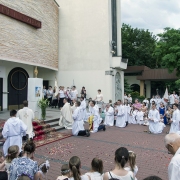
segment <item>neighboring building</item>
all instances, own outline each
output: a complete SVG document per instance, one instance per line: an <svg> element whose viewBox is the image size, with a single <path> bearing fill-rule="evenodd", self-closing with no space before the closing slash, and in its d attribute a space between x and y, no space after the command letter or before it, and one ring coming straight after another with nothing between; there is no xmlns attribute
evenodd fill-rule
<svg viewBox="0 0 180 180"><path fill-rule="evenodd" d="M104 96L104 101L107 102L110 98L114 101L120 98L121 99L124 93L124 73L121 69L126 69L127 63L122 62L121 41L121 1L119 0L56 0L60 6L59 17L59 66L58 79L59 85L65 85L65 87L75 84L78 88L79 92L82 86L86 86L88 98L91 97L95 99L98 89L101 89ZM113 48L113 40L117 48L114 51L114 56L111 52ZM111 75L105 75L105 71L109 71L106 73Z"/></svg>
<svg viewBox="0 0 180 180"><path fill-rule="evenodd" d="M162 81L169 81L173 80L174 81L178 79L178 78L176 75L176 71L169 73L167 69L151 69L146 66L128 66L126 70L124 72L125 79L127 79L133 91L137 91L141 94L139 95L143 95L148 98L152 97L152 95L156 95L157 93L161 96L163 96L165 91L165 87L162 87L161 84ZM156 86L156 87L152 85L152 82L159 82L159 86Z"/></svg>
<svg viewBox="0 0 180 180"><path fill-rule="evenodd" d="M97 89L101 89L104 96L104 100L106 103L109 99L116 100L123 97L124 91L124 70L127 66L127 61L122 61L121 44L121 0L57 0L57 2L53 0L32 0L27 4L27 0L17 0L12 2L11 0L1 0L0 11L0 24L1 24L0 39L0 107L5 109L20 108L23 100L27 99L27 81L28 77L33 77L34 68L38 66L38 77L43 79L46 86L50 85L54 86L55 76L58 80L58 85L69 86L76 85L79 92L82 86L86 86L88 97L96 98ZM8 7L16 11L9 10Z"/></svg>
<svg viewBox="0 0 180 180"><path fill-rule="evenodd" d="M50 84L54 83L55 74L58 69L58 40L59 30L58 24L59 10L57 4L52 0L33 0L29 1L25 0L18 0L14 1L10 0L1 0L0 5L0 75L0 89L4 92L0 94L0 104L1 108L6 109L17 109L21 107L23 100L27 99L27 81L29 77L33 77L34 67L38 65L38 70L39 72L38 77L48 81ZM27 23L21 22L23 21Z"/></svg>

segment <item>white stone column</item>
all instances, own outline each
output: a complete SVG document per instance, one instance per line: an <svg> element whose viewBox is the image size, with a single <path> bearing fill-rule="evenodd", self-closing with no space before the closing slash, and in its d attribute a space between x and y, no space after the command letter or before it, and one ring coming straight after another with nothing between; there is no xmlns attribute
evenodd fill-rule
<svg viewBox="0 0 180 180"><path fill-rule="evenodd" d="M35 119L41 119L41 110L39 106L38 108L38 101L42 99L43 87L43 79L39 78L28 78L28 107L33 110L35 115Z"/></svg>

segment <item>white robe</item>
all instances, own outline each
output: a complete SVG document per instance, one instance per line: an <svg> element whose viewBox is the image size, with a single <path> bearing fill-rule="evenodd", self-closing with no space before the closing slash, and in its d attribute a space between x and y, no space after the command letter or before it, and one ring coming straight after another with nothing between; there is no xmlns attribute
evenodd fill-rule
<svg viewBox="0 0 180 180"><path fill-rule="evenodd" d="M126 123L129 119L129 114L131 107L128 105L124 105L125 117L125 119Z"/></svg>
<svg viewBox="0 0 180 180"><path fill-rule="evenodd" d="M157 104L156 109L157 107L158 112L159 110L160 104L162 103L162 99L161 98L157 98L156 100Z"/></svg>
<svg viewBox="0 0 180 180"><path fill-rule="evenodd" d="M72 110L70 105L67 101L62 108L60 112L60 117L59 124L61 127L65 127L67 129L72 129L73 120L72 117Z"/></svg>
<svg viewBox="0 0 180 180"><path fill-rule="evenodd" d="M143 122L144 118L143 115L144 117L144 112L140 111L137 111L136 117L137 119L137 124L139 124L140 125L144 123L144 120Z"/></svg>
<svg viewBox="0 0 180 180"><path fill-rule="evenodd" d="M20 119L24 122L27 127L26 135L27 133L29 136L29 138L33 138L33 127L32 122L34 118L34 114L33 110L29 109L31 108L25 107L24 108L19 110L17 113L16 117L20 117L18 118Z"/></svg>
<svg viewBox="0 0 180 180"><path fill-rule="evenodd" d="M131 121L132 124L137 124L137 112L139 111L135 110L134 110L132 114Z"/></svg>
<svg viewBox="0 0 180 180"><path fill-rule="evenodd" d="M86 103L85 98L81 103L80 107L82 108L82 119L83 121L87 121L87 114L86 107Z"/></svg>
<svg viewBox="0 0 180 180"><path fill-rule="evenodd" d="M125 127L126 125L125 113L124 106L120 105L121 106L117 106L118 114L117 112L116 125L118 127Z"/></svg>
<svg viewBox="0 0 180 180"><path fill-rule="evenodd" d="M98 109L94 106L95 107L91 108L91 112L90 112L93 117L94 115L93 122L93 132L97 132L98 130L99 124L101 123L102 119L100 117L99 113L99 109L97 110Z"/></svg>
<svg viewBox="0 0 180 180"><path fill-rule="evenodd" d="M180 178L180 147L176 152L172 159L171 160L168 167L168 174L169 180L179 180Z"/></svg>
<svg viewBox="0 0 180 180"><path fill-rule="evenodd" d="M85 130L83 125L84 123L82 117L82 115L83 111L81 107L77 107L74 112L72 116L74 121L73 125L72 126L72 134L76 136L78 135L79 131Z"/></svg>
<svg viewBox="0 0 180 180"><path fill-rule="evenodd" d="M3 128L2 134L3 136L6 140L3 146L4 157L5 156L7 155L8 148L13 145L15 145L19 146L19 151L21 151L22 147L22 136L24 136L26 135L27 127L24 123L23 121L16 117L11 117L13 118L9 118L6 122Z"/></svg>
<svg viewBox="0 0 180 180"><path fill-rule="evenodd" d="M104 124L109 126L113 126L114 124L114 109L110 106L107 112L105 108L105 120Z"/></svg>
<svg viewBox="0 0 180 180"><path fill-rule="evenodd" d="M172 117L172 121L173 121L171 124L169 133L175 133L180 130L179 129L180 116L180 112L177 108L173 113Z"/></svg>
<svg viewBox="0 0 180 180"><path fill-rule="evenodd" d="M160 123L159 124L160 117L159 113L157 109L153 110L152 109L149 111L148 118L155 120L154 121L150 120L149 121L149 130L150 132L155 134L162 133L162 127Z"/></svg>

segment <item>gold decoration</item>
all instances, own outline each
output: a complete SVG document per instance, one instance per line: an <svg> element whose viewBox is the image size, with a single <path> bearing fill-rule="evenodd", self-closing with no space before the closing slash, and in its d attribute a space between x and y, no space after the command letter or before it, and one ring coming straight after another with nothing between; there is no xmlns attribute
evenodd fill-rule
<svg viewBox="0 0 180 180"><path fill-rule="evenodd" d="M36 79L37 78L38 72L37 66L36 66L34 71L34 75Z"/></svg>

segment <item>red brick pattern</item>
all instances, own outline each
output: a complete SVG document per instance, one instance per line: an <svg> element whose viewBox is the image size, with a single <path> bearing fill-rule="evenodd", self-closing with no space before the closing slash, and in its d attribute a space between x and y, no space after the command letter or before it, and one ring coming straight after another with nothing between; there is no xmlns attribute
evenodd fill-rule
<svg viewBox="0 0 180 180"><path fill-rule="evenodd" d="M75 155L80 157L82 164L82 168L81 172L84 173L90 170L90 165L91 161L94 157L98 157L102 159L104 163L104 172L108 171L114 168L114 153L117 148L123 146L130 150L134 151L137 155L137 165L139 169L137 176L138 180L141 180L145 177L152 175L157 175L163 179L163 180L167 180L167 171L168 165L172 156L168 154L166 149L164 145L164 137L169 126L164 131L164 133L157 135L150 134L142 132L148 128L143 126L137 125L129 125L125 128L109 127L108 126L105 132L100 132L92 134L89 138L85 137L73 137L67 138L58 142L53 143L37 148L36 152L35 159L40 163L48 159L51 166L48 175L48 180L55 180L58 175L60 175L60 169L62 164L67 163L70 158ZM67 132L67 130L64 131Z"/></svg>

